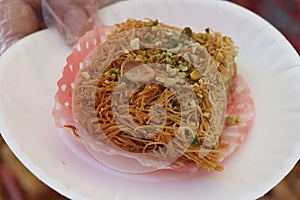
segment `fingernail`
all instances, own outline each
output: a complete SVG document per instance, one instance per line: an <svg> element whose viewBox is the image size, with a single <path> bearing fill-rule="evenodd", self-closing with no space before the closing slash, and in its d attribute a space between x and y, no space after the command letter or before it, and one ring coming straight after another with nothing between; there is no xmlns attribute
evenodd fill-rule
<svg viewBox="0 0 300 200"><path fill-rule="evenodd" d="M91 28L91 24L89 21L89 19L86 13L82 8L78 7L74 7L69 9L64 13L63 20L63 22L68 29L73 35L80 36L82 35Z"/></svg>

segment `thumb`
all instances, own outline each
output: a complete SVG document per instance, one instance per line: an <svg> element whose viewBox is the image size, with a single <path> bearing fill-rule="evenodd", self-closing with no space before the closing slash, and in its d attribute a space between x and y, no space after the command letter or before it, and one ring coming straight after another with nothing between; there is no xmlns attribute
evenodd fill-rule
<svg viewBox="0 0 300 200"><path fill-rule="evenodd" d="M95 21L97 8L96 5L96 0L72 0L74 1L68 0L43 0L42 3L44 19L48 27L53 26L58 29L58 30L63 36L68 44L73 44L77 42L78 38L85 34L89 30L93 28Z"/></svg>
<svg viewBox="0 0 300 200"><path fill-rule="evenodd" d="M69 29L71 33L75 35L80 36L90 29L91 29L93 25L93 20L89 21L89 17L85 11L82 7L75 6L68 9L67 9L63 16L63 22L68 29Z"/></svg>

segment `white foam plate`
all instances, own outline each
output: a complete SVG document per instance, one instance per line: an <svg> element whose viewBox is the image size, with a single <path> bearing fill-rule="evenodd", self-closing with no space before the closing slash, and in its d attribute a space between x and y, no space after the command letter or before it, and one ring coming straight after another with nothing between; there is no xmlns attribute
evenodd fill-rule
<svg viewBox="0 0 300 200"><path fill-rule="evenodd" d="M0 132L10 147L21 161L38 177L47 184L62 194L72 199L117 199L121 200L150 199L254 199L263 195L282 180L293 167L299 158L300 152L300 63L299 56L290 44L278 31L265 21L247 10L226 1L182 0L132 0L116 4L99 11L100 23L105 24L112 24L125 20L129 17L141 19L145 17L156 18L168 24L182 27L189 26L196 31L202 31L208 27L227 35L231 36L239 47L239 55L237 59L239 71L247 81L251 88L255 102L256 112L255 123L249 136L232 158L225 163L225 169L222 173L215 172L186 176L174 175L174 179L162 172L159 176L123 174L99 165L92 159L81 159L85 156L75 155L68 147L55 127L51 112L54 102L54 95L57 89L56 82L60 78L66 58L71 51L53 30L45 30L26 37L7 51L0 59Z"/></svg>

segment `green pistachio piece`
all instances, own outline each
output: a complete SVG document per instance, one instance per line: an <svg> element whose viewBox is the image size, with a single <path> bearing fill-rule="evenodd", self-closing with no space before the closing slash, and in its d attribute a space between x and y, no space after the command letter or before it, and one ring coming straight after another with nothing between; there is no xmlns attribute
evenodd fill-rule
<svg viewBox="0 0 300 200"><path fill-rule="evenodd" d="M190 27L186 27L182 30L182 34L183 34L189 37L192 37L192 31Z"/></svg>
<svg viewBox="0 0 300 200"><path fill-rule="evenodd" d="M190 76L191 80L196 81L200 79L201 78L201 74L195 69L190 73Z"/></svg>

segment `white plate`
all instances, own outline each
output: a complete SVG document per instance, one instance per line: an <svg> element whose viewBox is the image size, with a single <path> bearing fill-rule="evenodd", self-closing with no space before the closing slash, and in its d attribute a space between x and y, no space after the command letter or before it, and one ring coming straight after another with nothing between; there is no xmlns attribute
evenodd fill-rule
<svg viewBox="0 0 300 200"><path fill-rule="evenodd" d="M60 78L66 57L71 51L52 30L47 30L34 34L20 41L3 55L0 60L0 131L11 148L20 160L38 177L47 184L67 197L74 199L118 199L122 200L147 199L254 199L260 197L282 180L295 164L299 158L300 152L300 97L300 63L299 56L293 48L279 32L264 20L245 9L225 1L183 0L167 0L163 1L155 0L130 0L108 7L98 12L101 19L100 23L111 24L125 20L129 17L141 19L145 17L156 18L168 24L182 27L190 26L197 31L202 31L207 27L231 36L239 47L239 55L237 59L240 72L248 82L252 90L256 108L256 116L254 125L248 138L234 156L225 163L225 170L220 173L214 172L201 175L197 174L183 178L177 174L173 180L169 175L162 174L158 178L150 175L133 175L123 174L100 166L91 159L82 159L85 155L75 155L65 144L59 134L64 134L56 130L51 114L54 101L53 97L56 91L56 81Z"/></svg>

